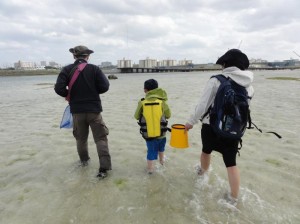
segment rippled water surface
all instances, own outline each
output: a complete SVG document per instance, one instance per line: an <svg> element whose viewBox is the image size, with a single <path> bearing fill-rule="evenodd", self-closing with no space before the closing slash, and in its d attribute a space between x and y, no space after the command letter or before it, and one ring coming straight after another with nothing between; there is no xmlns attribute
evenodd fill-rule
<svg viewBox="0 0 300 224"><path fill-rule="evenodd" d="M111 89L102 96L104 110L103 117L110 130L109 143L114 168L107 179L99 180L95 178L99 164L92 136L89 137L89 149L92 160L88 167L80 167L72 131L59 129L60 120L66 104L65 100L55 94L53 86L56 80L55 76L0 77L0 223L6 224L59 223L137 223L150 224L199 223L203 224L214 223L300 223L299 211L300 207L300 122L300 81L266 79L272 77L291 77L300 78L300 71L255 71L255 96L251 104L253 121L264 131L278 131L284 138L278 139L272 135L252 130L246 131L240 156L237 160L241 175L241 189L237 208L228 206L221 197L228 189L227 174L221 156L217 153L213 152L211 169L204 177L198 177L195 171L201 150L200 131L200 123L189 132L190 147L184 150L171 148L167 143L165 167L156 164L156 172L150 176L146 174L146 145L138 131L138 126L133 116L138 100L143 97L143 82L149 78L155 78L168 93L170 106L173 114L168 124L185 123L197 102L206 82L213 73L207 72L147 74L118 74L119 79L110 81ZM166 135L169 143L170 134Z"/></svg>

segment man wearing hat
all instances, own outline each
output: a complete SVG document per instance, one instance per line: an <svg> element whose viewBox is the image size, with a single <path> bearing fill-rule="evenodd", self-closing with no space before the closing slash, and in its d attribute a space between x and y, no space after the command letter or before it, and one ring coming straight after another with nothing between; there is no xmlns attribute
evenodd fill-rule
<svg viewBox="0 0 300 224"><path fill-rule="evenodd" d="M218 137L209 124L209 115L207 112L214 101L220 82L216 77L212 77L208 82L201 97L196 107L185 126L186 130L192 129L195 124L200 120L202 121L201 135L203 148L200 158L200 166L197 174L202 175L208 171L210 164L212 150L216 150L222 154L225 165L227 169L229 183L231 191L225 195L225 199L232 205L236 205L239 191L240 179L239 171L236 165L236 155L238 151L238 146L239 140L225 139ZM245 70L249 67L249 61L246 55L237 49L231 49L218 59L216 63L222 66L222 75L231 79L241 86L245 87L250 98L253 96L254 90L251 84L253 81L253 73Z"/></svg>
<svg viewBox="0 0 300 224"><path fill-rule="evenodd" d="M109 81L97 65L87 64L80 73L78 77L75 81L71 89L69 103L71 112L73 116L73 134L76 140L78 154L82 165L87 165L90 159L88 149L88 143L89 127L91 128L99 159L100 167L97 177L104 178L107 176L107 171L112 169L111 162L111 157L109 152L107 136L109 132L102 118L101 113L103 111L101 102L100 95L108 91L109 87ZM88 63L89 56L94 52L85 46L77 46L68 50L74 55L75 62L63 68L59 74L54 89L57 94L63 97L67 97L68 93L68 88L67 88L74 73L79 64Z"/></svg>

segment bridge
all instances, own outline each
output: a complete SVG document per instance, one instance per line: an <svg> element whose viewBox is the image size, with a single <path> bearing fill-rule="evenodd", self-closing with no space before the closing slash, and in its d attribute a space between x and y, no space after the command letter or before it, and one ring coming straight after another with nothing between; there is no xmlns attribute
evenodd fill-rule
<svg viewBox="0 0 300 224"><path fill-rule="evenodd" d="M217 70L221 70L221 67L219 66L205 67L207 68L196 66L166 66L162 67L145 68L135 67L119 68L117 69L121 72L119 73L152 73L171 72L187 72L200 71Z"/></svg>
<svg viewBox="0 0 300 224"><path fill-rule="evenodd" d="M222 70L221 66L215 65L211 65L213 66L177 66L163 67L143 68L136 67L118 68L119 72L122 73L153 73L174 72L185 72L206 71L213 71ZM300 69L300 66L293 66L273 67L251 67L251 64L248 70L277 70L292 69L290 70L296 69Z"/></svg>

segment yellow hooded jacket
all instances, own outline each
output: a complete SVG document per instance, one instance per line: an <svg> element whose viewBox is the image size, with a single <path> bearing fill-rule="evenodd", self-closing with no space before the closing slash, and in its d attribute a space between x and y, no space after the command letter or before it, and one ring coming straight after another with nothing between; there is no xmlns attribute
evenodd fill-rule
<svg viewBox="0 0 300 224"><path fill-rule="evenodd" d="M146 93L145 99L141 99L138 104L134 117L138 120L141 127L140 131L142 135L145 139L149 139L153 138L164 137L166 130L167 123L166 119L170 118L171 114L170 108L167 103L167 95L164 90L160 88L156 88Z"/></svg>

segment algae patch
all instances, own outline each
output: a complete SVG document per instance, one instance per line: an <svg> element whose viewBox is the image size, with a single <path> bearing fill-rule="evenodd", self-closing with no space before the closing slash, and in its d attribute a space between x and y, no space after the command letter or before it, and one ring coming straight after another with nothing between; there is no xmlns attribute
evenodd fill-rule
<svg viewBox="0 0 300 224"><path fill-rule="evenodd" d="M121 189L125 188L127 180L122 178L121 178L114 180L114 184L120 189Z"/></svg>
<svg viewBox="0 0 300 224"><path fill-rule="evenodd" d="M268 163L269 163L278 167L282 165L281 164L278 160L272 159L268 159L264 160Z"/></svg>
<svg viewBox="0 0 300 224"><path fill-rule="evenodd" d="M52 83L37 83L36 85L42 86L45 85L49 85L54 86L56 84Z"/></svg>
<svg viewBox="0 0 300 224"><path fill-rule="evenodd" d="M285 80L296 81L300 81L300 78L292 77L271 77L266 79L275 80Z"/></svg>

